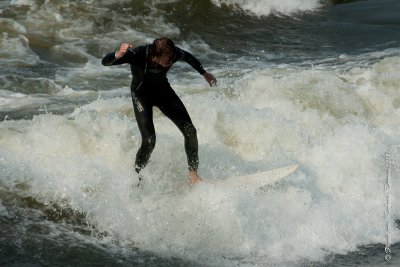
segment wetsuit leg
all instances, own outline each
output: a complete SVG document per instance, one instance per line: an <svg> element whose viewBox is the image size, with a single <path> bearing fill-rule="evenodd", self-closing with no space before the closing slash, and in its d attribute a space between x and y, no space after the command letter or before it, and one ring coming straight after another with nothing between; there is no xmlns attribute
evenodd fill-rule
<svg viewBox="0 0 400 267"><path fill-rule="evenodd" d="M170 119L172 120L182 133L184 137L185 150L186 152L189 170L194 171L198 169L199 162L198 155L198 143L197 134L196 130L186 109L184 105L180 99L172 89L168 85L168 88L164 88L163 96L162 101L158 106L161 111Z"/></svg>
<svg viewBox="0 0 400 267"><path fill-rule="evenodd" d="M135 165L135 169L137 173L146 166L149 160L151 154L155 146L156 141L156 137L155 132L153 121L153 115L152 106L150 102L143 98L132 97L135 115L137 122L141 135L142 140L141 145L136 155Z"/></svg>

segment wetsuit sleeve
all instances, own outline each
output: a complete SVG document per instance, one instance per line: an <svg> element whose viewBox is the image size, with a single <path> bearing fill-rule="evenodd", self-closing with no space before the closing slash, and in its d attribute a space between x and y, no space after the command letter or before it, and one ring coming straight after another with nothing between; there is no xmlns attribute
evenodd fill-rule
<svg viewBox="0 0 400 267"><path fill-rule="evenodd" d="M206 72L202 66L199 60L196 58L191 54L183 49L177 48L177 52L178 56L177 60L182 60L186 62L190 65L197 71L202 75Z"/></svg>
<svg viewBox="0 0 400 267"><path fill-rule="evenodd" d="M136 62L141 59L142 59L141 54L145 53L145 48L141 46L131 49L129 49L125 55L118 59L115 56L115 52L110 53L106 54L102 60L102 64L105 66L118 65L126 63L132 63Z"/></svg>
<svg viewBox="0 0 400 267"><path fill-rule="evenodd" d="M110 53L106 54L102 60L102 64L105 66L117 65L126 63L126 54L122 57L118 59L115 56L115 52Z"/></svg>

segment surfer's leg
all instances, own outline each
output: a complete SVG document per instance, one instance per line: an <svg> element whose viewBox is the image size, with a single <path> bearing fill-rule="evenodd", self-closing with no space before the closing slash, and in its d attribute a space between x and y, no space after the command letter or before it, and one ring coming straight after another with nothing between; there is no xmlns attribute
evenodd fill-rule
<svg viewBox="0 0 400 267"><path fill-rule="evenodd" d="M184 137L185 152L186 152L189 170L189 171L196 172L198 168L199 163L198 152L198 145L197 132L183 103L171 88L168 88L168 94L163 99L163 103L158 106L163 113L170 119L172 120L182 133Z"/></svg>
<svg viewBox="0 0 400 267"><path fill-rule="evenodd" d="M155 146L156 141L155 128L154 130L152 105L143 100L139 98L135 98L133 102L134 109L135 115L137 122L141 135L142 140L141 145L136 155L135 165L135 169L137 173L146 166L149 160L151 154Z"/></svg>

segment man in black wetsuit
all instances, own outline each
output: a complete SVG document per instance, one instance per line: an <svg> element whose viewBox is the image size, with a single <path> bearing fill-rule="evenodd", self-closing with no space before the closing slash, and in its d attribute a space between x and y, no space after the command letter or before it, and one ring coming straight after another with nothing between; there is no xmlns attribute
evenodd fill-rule
<svg viewBox="0 0 400 267"><path fill-rule="evenodd" d="M142 142L136 156L135 169L138 173L145 167L155 146L156 138L153 120L153 106L157 107L170 119L175 123L184 136L184 143L189 169L189 179L192 184L201 180L197 172L199 162L198 157L198 143L196 130L185 107L170 85L167 78L167 74L172 64L179 60L183 60L189 64L204 77L211 87L217 83L217 79L210 73L206 72L199 61L192 55L188 52L175 46L172 40L165 37L154 39L154 42L145 46L140 46L133 48L132 44L122 43L118 51L107 54L102 60L102 64L106 66L117 65L126 63L130 64L132 76L131 89L131 93L135 115L142 138Z"/></svg>

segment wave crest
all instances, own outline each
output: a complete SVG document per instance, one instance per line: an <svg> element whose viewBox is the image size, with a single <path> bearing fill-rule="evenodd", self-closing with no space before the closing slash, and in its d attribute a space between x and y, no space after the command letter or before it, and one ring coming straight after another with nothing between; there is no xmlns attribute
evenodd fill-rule
<svg viewBox="0 0 400 267"><path fill-rule="evenodd" d="M234 7L253 14L259 16L267 16L271 14L291 15L298 12L302 12L313 11L321 6L321 1L317 0L256 0L258 1L250 0L210 0L214 5L219 6L225 5Z"/></svg>

